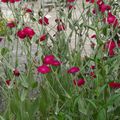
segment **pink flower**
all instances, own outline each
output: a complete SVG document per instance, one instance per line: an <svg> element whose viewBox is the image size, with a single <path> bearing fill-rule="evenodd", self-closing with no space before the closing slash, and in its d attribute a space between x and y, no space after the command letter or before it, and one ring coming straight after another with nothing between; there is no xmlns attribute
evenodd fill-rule
<svg viewBox="0 0 120 120"><path fill-rule="evenodd" d="M35 34L34 30L33 29L29 27L25 27L23 30L24 33L25 31L26 36L27 36L31 39Z"/></svg>
<svg viewBox="0 0 120 120"><path fill-rule="evenodd" d="M116 82L110 82L109 85L109 87L114 88L120 88L120 83Z"/></svg>
<svg viewBox="0 0 120 120"><path fill-rule="evenodd" d="M15 27L15 23L13 22L9 22L8 24L7 22L7 27L11 28Z"/></svg>
<svg viewBox="0 0 120 120"><path fill-rule="evenodd" d="M26 37L26 33L22 30L20 30L17 32L17 36L22 39L24 39Z"/></svg>
<svg viewBox="0 0 120 120"><path fill-rule="evenodd" d="M42 17L44 18L39 19L39 24L44 25L48 25L49 23L49 21L47 17Z"/></svg>
<svg viewBox="0 0 120 120"><path fill-rule="evenodd" d="M65 26L63 25L58 25L57 27L57 31L61 31L65 30Z"/></svg>
<svg viewBox="0 0 120 120"><path fill-rule="evenodd" d="M73 80L73 82L75 86L79 86L79 87L85 84L85 80L82 78L78 80Z"/></svg>
<svg viewBox="0 0 120 120"><path fill-rule="evenodd" d="M42 34L44 35L41 35L39 39L40 41L44 41L46 38L47 37L46 34Z"/></svg>
<svg viewBox="0 0 120 120"><path fill-rule="evenodd" d="M20 74L20 73L18 69L15 69L13 72L13 73L17 78Z"/></svg>
<svg viewBox="0 0 120 120"><path fill-rule="evenodd" d="M51 68L46 65L42 65L37 68L38 73L45 74L49 73L50 71L51 73Z"/></svg>
<svg viewBox="0 0 120 120"><path fill-rule="evenodd" d="M75 73L80 71L81 70L77 67L72 67L66 72L71 73Z"/></svg>
<svg viewBox="0 0 120 120"><path fill-rule="evenodd" d="M61 64L61 62L57 60L53 60L52 62L51 60L51 65L54 66L60 66Z"/></svg>
<svg viewBox="0 0 120 120"><path fill-rule="evenodd" d="M53 62L55 58L54 55L50 54L52 55L46 55L43 60L43 63L46 64L51 64L52 60Z"/></svg>

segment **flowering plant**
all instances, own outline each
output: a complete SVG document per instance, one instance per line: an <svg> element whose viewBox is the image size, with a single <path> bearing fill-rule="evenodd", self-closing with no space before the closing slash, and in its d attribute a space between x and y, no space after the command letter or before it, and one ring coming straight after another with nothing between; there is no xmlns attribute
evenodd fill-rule
<svg viewBox="0 0 120 120"><path fill-rule="evenodd" d="M58 1L54 3L53 13L50 19L49 14L42 6L38 11L38 14L35 14L35 10L31 7L26 5L24 7L25 2L21 0L0 0L9 7L15 20L7 22L6 25L8 29L4 42L0 49L0 69L1 89L4 102L4 108L0 115L0 118L4 120L31 120L48 119L52 120L55 119L62 120L67 119L72 120L115 120L120 119L119 108L120 110L120 102L119 104L120 96L120 64L119 60L120 46L120 27L119 5L117 1L103 0L84 0L80 2L76 0L63 0L62 3Z"/></svg>

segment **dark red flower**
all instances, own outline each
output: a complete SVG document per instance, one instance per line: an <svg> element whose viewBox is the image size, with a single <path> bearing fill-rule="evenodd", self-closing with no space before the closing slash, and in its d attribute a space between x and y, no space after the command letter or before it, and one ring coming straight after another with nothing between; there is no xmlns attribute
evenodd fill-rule
<svg viewBox="0 0 120 120"><path fill-rule="evenodd" d="M73 5L68 5L68 9L71 10L71 9L75 9L77 8Z"/></svg>
<svg viewBox="0 0 120 120"><path fill-rule="evenodd" d="M91 69L95 69L95 65L91 65L90 67Z"/></svg>
<svg viewBox="0 0 120 120"><path fill-rule="evenodd" d="M5 81L7 86L10 86L11 80L7 80Z"/></svg>
<svg viewBox="0 0 120 120"><path fill-rule="evenodd" d="M10 3L15 3L15 0L9 0Z"/></svg>
<svg viewBox="0 0 120 120"><path fill-rule="evenodd" d="M27 13L31 13L33 11L31 9L27 8L26 11Z"/></svg>
<svg viewBox="0 0 120 120"><path fill-rule="evenodd" d="M37 68L38 73L46 74L50 72L51 72L51 68L46 65L42 65Z"/></svg>
<svg viewBox="0 0 120 120"><path fill-rule="evenodd" d="M3 38L0 37L0 42L2 42Z"/></svg>
<svg viewBox="0 0 120 120"><path fill-rule="evenodd" d="M96 1L94 0L86 0L86 2L93 3Z"/></svg>
<svg viewBox="0 0 120 120"><path fill-rule="evenodd" d="M85 80L82 78L78 80L73 80L73 82L75 86L79 86L79 87L85 84Z"/></svg>
<svg viewBox="0 0 120 120"><path fill-rule="evenodd" d="M15 2L20 2L22 0L15 0Z"/></svg>
<svg viewBox="0 0 120 120"><path fill-rule="evenodd" d="M13 73L17 78L20 74L20 73L18 69L16 68L13 72Z"/></svg>
<svg viewBox="0 0 120 120"><path fill-rule="evenodd" d="M96 40L96 35L94 33L91 37L91 38L95 38Z"/></svg>
<svg viewBox="0 0 120 120"><path fill-rule="evenodd" d="M90 72L90 76L94 78L96 78L96 76L94 72Z"/></svg>
<svg viewBox="0 0 120 120"><path fill-rule="evenodd" d="M66 72L71 73L75 73L80 71L81 70L77 67L72 67Z"/></svg>
<svg viewBox="0 0 120 120"><path fill-rule="evenodd" d="M58 25L57 27L57 31L61 31L65 30L65 26L63 25Z"/></svg>
<svg viewBox="0 0 120 120"><path fill-rule="evenodd" d="M12 28L14 28L15 27L15 23L13 22L8 22L7 25L7 27Z"/></svg>
<svg viewBox="0 0 120 120"><path fill-rule="evenodd" d="M96 14L96 9L93 9L92 12L94 14Z"/></svg>
<svg viewBox="0 0 120 120"><path fill-rule="evenodd" d="M48 25L49 23L49 21L47 17L44 17L39 19L39 24L44 25Z"/></svg>
<svg viewBox="0 0 120 120"><path fill-rule="evenodd" d="M17 32L17 36L22 39L24 39L26 37L26 33L22 30L20 30Z"/></svg>
<svg viewBox="0 0 120 120"><path fill-rule="evenodd" d="M1 2L7 3L9 1L7 0L1 0Z"/></svg>
<svg viewBox="0 0 120 120"><path fill-rule="evenodd" d="M46 39L47 35L46 34L42 34L44 35L41 35L39 39L40 41L44 41Z"/></svg>
<svg viewBox="0 0 120 120"><path fill-rule="evenodd" d="M116 82L110 82L109 85L109 87L114 88L120 88L120 83Z"/></svg>
<svg viewBox="0 0 120 120"><path fill-rule="evenodd" d="M62 20L58 18L57 19L56 17L55 22L58 23L62 22Z"/></svg>
<svg viewBox="0 0 120 120"><path fill-rule="evenodd" d="M52 55L46 55L43 60L43 63L46 64L51 64L51 62L55 60L55 59L54 55L50 54Z"/></svg>

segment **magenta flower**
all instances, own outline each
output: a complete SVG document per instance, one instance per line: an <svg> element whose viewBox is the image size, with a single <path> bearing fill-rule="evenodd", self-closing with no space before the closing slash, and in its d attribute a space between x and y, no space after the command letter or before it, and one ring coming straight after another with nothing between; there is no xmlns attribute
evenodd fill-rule
<svg viewBox="0 0 120 120"><path fill-rule="evenodd" d="M118 24L118 21L116 17L114 15L113 16L111 12L109 12L107 18L107 20L108 24L113 25L115 28Z"/></svg>
<svg viewBox="0 0 120 120"><path fill-rule="evenodd" d="M54 66L60 66L61 64L61 62L57 60L53 60L52 62L51 60L51 65Z"/></svg>
<svg viewBox="0 0 120 120"><path fill-rule="evenodd" d="M49 73L50 71L51 73L51 68L46 65L42 65L37 68L38 73L45 74Z"/></svg>
<svg viewBox="0 0 120 120"><path fill-rule="evenodd" d="M17 36L22 39L24 39L26 36L25 32L23 30L19 30L17 33Z"/></svg>
<svg viewBox="0 0 120 120"><path fill-rule="evenodd" d="M52 55L46 55L43 60L43 63L46 64L51 64L52 62L52 60L53 62L55 58L54 55L50 54Z"/></svg>
<svg viewBox="0 0 120 120"><path fill-rule="evenodd" d="M81 70L77 67L71 67L68 71L68 73L75 73Z"/></svg>
<svg viewBox="0 0 120 120"><path fill-rule="evenodd" d="M25 31L26 36L27 36L31 39L35 34L34 30L33 29L29 27L25 27L23 30L24 33Z"/></svg>

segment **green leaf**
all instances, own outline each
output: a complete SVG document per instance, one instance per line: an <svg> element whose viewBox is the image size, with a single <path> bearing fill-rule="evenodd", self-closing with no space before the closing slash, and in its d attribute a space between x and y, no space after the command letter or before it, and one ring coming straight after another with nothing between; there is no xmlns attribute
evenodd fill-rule
<svg viewBox="0 0 120 120"><path fill-rule="evenodd" d="M97 107L95 103L91 100L90 99L86 99L86 101L90 103L96 110L97 108Z"/></svg>
<svg viewBox="0 0 120 120"><path fill-rule="evenodd" d="M1 116L0 116L0 120L6 120Z"/></svg>
<svg viewBox="0 0 120 120"><path fill-rule="evenodd" d="M9 49L5 47L1 49L1 55L4 56L9 52Z"/></svg>
<svg viewBox="0 0 120 120"><path fill-rule="evenodd" d="M80 98L78 102L78 106L79 112L80 112L85 115L87 115L87 108L85 106L85 100L81 98Z"/></svg>
<svg viewBox="0 0 120 120"><path fill-rule="evenodd" d="M23 89L21 96L21 101L23 102L25 99L27 95L27 90L25 90Z"/></svg>
<svg viewBox="0 0 120 120"><path fill-rule="evenodd" d="M105 117L106 119L105 110L104 108L100 110L97 117L97 120L106 120Z"/></svg>
<svg viewBox="0 0 120 120"><path fill-rule="evenodd" d="M110 99L109 97L107 104L109 105L112 105L114 102L115 104L115 102L120 96L120 94L115 94L111 96L110 95Z"/></svg>

